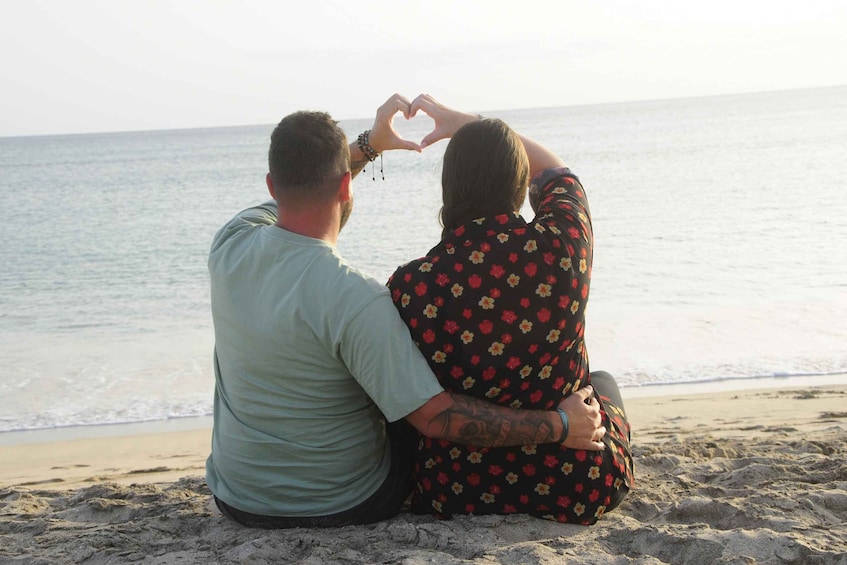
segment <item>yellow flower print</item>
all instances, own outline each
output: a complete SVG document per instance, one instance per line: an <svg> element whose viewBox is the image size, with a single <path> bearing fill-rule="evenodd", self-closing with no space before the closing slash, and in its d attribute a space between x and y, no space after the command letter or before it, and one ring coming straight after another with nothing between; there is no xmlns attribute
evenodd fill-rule
<svg viewBox="0 0 847 565"><path fill-rule="evenodd" d="M519 373L522 379L524 379L530 375L532 370L530 366L529 365L525 365L520 371Z"/></svg>
<svg viewBox="0 0 847 565"><path fill-rule="evenodd" d="M529 252L533 252L537 250L537 244L535 240L529 240L524 246L523 250L529 253Z"/></svg>
<svg viewBox="0 0 847 565"><path fill-rule="evenodd" d="M491 387L486 393L485 395L487 398L491 398L495 397L500 394L501 390L499 387Z"/></svg>
<svg viewBox="0 0 847 565"><path fill-rule="evenodd" d="M546 338L546 340L550 343L555 343L559 340L560 334L560 330L556 329L551 329Z"/></svg>
<svg viewBox="0 0 847 565"><path fill-rule="evenodd" d="M463 485L457 482L454 482L451 487L452 491L457 495L462 493L463 491Z"/></svg>
<svg viewBox="0 0 847 565"><path fill-rule="evenodd" d="M495 304L494 299L489 296L483 296L478 303L483 309L488 310L493 309Z"/></svg>
<svg viewBox="0 0 847 565"><path fill-rule="evenodd" d="M561 470L564 475L570 475L573 471L573 464L568 462L566 462L561 466Z"/></svg>
<svg viewBox="0 0 847 565"><path fill-rule="evenodd" d="M533 325L532 322L529 321L525 319L519 324L519 329L525 334L529 333L532 329Z"/></svg>
<svg viewBox="0 0 847 565"><path fill-rule="evenodd" d="M524 445L521 447L521 451L527 455L533 455L537 453L536 445L532 444L530 445Z"/></svg>
<svg viewBox="0 0 847 565"><path fill-rule="evenodd" d="M511 288L515 287L519 284L520 280L519 276L515 274L510 274L508 278L507 277L507 282Z"/></svg>
<svg viewBox="0 0 847 565"><path fill-rule="evenodd" d="M470 255L470 261L475 264L479 264L484 262L484 253L480 251L474 250Z"/></svg>
<svg viewBox="0 0 847 565"><path fill-rule="evenodd" d="M495 497L493 494L489 493L484 493L480 496L480 500L481 500L486 503L491 503L495 502Z"/></svg>
<svg viewBox="0 0 847 565"><path fill-rule="evenodd" d="M591 480L595 480L600 477L600 471L598 466L593 466L589 469L588 476Z"/></svg>
<svg viewBox="0 0 847 565"><path fill-rule="evenodd" d="M539 378L543 380L547 379L551 376L552 370L552 366L548 365L545 365L539 373Z"/></svg>
<svg viewBox="0 0 847 565"><path fill-rule="evenodd" d="M566 192L564 188L562 187L555 187L552 191L553 194L563 194Z"/></svg>
<svg viewBox="0 0 847 565"><path fill-rule="evenodd" d="M462 384L464 389L467 390L471 388L472 388L475 383L475 379L474 378L469 376L465 378Z"/></svg>
<svg viewBox="0 0 847 565"><path fill-rule="evenodd" d="M454 460L458 459L461 455L461 450L456 447L454 447L450 450L449 454L452 460Z"/></svg>
<svg viewBox="0 0 847 565"><path fill-rule="evenodd" d="M607 506L602 505L600 506L599 506L595 512L595 517L599 519L605 513L606 507Z"/></svg>
<svg viewBox="0 0 847 565"><path fill-rule="evenodd" d="M509 239L509 235L505 233L499 233L496 237L500 243L506 243Z"/></svg>
<svg viewBox="0 0 847 565"><path fill-rule="evenodd" d="M481 453L477 451L473 451L467 456L467 460L472 463L476 464L481 462L483 458L482 453Z"/></svg>
<svg viewBox="0 0 847 565"><path fill-rule="evenodd" d="M540 232L538 233L543 233L546 231L545 227L541 224L540 223L536 223L535 226L536 231Z"/></svg>
<svg viewBox="0 0 847 565"><path fill-rule="evenodd" d="M578 300L574 300L571 305L570 309L571 311L574 315L578 312L580 304Z"/></svg>
<svg viewBox="0 0 847 565"><path fill-rule="evenodd" d="M431 319L437 317L438 308L432 304L428 304L424 309L423 313L426 317Z"/></svg>
<svg viewBox="0 0 847 565"><path fill-rule="evenodd" d="M570 257L564 257L560 260L559 264L562 269L568 271L572 269L572 262Z"/></svg>
<svg viewBox="0 0 847 565"><path fill-rule="evenodd" d="M512 408L519 408L522 406L522 402L520 400L516 399L515 399L508 405Z"/></svg>
<svg viewBox="0 0 847 565"><path fill-rule="evenodd" d="M513 485L518 481L519 477L515 473L511 472L506 475L505 479L509 484Z"/></svg>
<svg viewBox="0 0 847 565"><path fill-rule="evenodd" d="M463 343L467 345L468 344L472 342L474 338L474 333L467 330L465 330L461 335L460 337Z"/></svg>
<svg viewBox="0 0 847 565"><path fill-rule="evenodd" d="M586 223L588 222L588 218L587 217L583 212L579 212L578 214L578 218L583 222Z"/></svg>
<svg viewBox="0 0 847 565"><path fill-rule="evenodd" d="M586 259L582 258L584 259L580 259L579 266L579 272L582 273L586 273L587 271L587 263Z"/></svg>
<svg viewBox="0 0 847 565"><path fill-rule="evenodd" d="M578 503L575 504L574 509L574 513L578 516L580 516L584 513L586 508L584 504L578 502Z"/></svg>
<svg viewBox="0 0 847 565"><path fill-rule="evenodd" d="M430 458L424 463L425 468L430 469L434 466L435 466L435 462L434 459Z"/></svg>
<svg viewBox="0 0 847 565"><path fill-rule="evenodd" d="M441 502L437 500L433 500L432 502L432 506L436 511L437 512L442 512L442 506Z"/></svg>
<svg viewBox="0 0 847 565"><path fill-rule="evenodd" d="M542 483L538 483L534 489L535 492L542 495L546 495L550 493L550 489L549 485Z"/></svg>
<svg viewBox="0 0 847 565"><path fill-rule="evenodd" d="M481 218L474 219L473 222L479 225L481 225L484 223L485 219L485 217L481 217Z"/></svg>
<svg viewBox="0 0 847 565"><path fill-rule="evenodd" d="M614 487L617 491L623 483L622 479L621 478L617 478L614 482Z"/></svg>
<svg viewBox="0 0 847 565"><path fill-rule="evenodd" d="M452 293L454 297L458 298L459 297L463 294L463 286L457 283L453 283L455 284L451 287L451 293Z"/></svg>
<svg viewBox="0 0 847 565"><path fill-rule="evenodd" d="M488 349L489 353L495 356L501 355L504 350L505 345L499 342L494 342Z"/></svg>
<svg viewBox="0 0 847 565"><path fill-rule="evenodd" d="M550 231L556 235L560 235L562 233L560 229L559 229L554 225L550 225L549 227Z"/></svg>
<svg viewBox="0 0 847 565"><path fill-rule="evenodd" d="M401 298L400 302L402 307L404 308L408 306L410 302L410 295L404 293Z"/></svg>
<svg viewBox="0 0 847 565"><path fill-rule="evenodd" d="M552 293L552 289L551 285L544 283L539 283L539 284L535 292L538 295L543 298L549 297Z"/></svg>
<svg viewBox="0 0 847 565"><path fill-rule="evenodd" d="M430 272L432 268L432 263L428 262L424 262L420 265L419 270L421 272Z"/></svg>
<svg viewBox="0 0 847 565"><path fill-rule="evenodd" d="M432 355L432 360L437 363L444 363L446 360L446 354L442 351L437 351Z"/></svg>
<svg viewBox="0 0 847 565"><path fill-rule="evenodd" d="M446 251L448 255L452 255L455 254L455 248L451 246L446 249Z"/></svg>

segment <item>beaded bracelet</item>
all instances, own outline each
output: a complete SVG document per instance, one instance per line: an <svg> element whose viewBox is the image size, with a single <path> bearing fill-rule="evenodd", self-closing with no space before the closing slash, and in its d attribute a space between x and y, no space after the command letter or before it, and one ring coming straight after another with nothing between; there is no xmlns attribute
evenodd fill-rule
<svg viewBox="0 0 847 565"><path fill-rule="evenodd" d="M563 432L561 437L558 443L563 443L567 439L569 432L569 422L568 417L565 411L561 408L557 408L557 412L558 412L561 418L563 426Z"/></svg>
<svg viewBox="0 0 847 565"><path fill-rule="evenodd" d="M361 134L359 135L357 141L358 147L365 157L371 162L375 161L376 157L380 155L369 145L369 138L370 130L366 130Z"/></svg>

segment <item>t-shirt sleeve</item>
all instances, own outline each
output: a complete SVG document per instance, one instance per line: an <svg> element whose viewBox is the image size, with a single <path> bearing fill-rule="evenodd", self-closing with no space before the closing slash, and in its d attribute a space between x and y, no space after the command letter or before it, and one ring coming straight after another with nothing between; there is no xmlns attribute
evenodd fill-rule
<svg viewBox="0 0 847 565"><path fill-rule="evenodd" d="M348 369L390 422L401 419L420 407L443 390L426 361L411 339L408 329L399 316L387 292L372 301L355 316L345 329L341 342L341 355L347 365Z"/></svg>
<svg viewBox="0 0 847 565"><path fill-rule="evenodd" d="M258 226L275 224L277 220L277 205L275 201L271 200L260 205L248 208L240 212L231 220L218 231L213 240L212 247L212 253L216 250L228 240L232 237L249 229Z"/></svg>
<svg viewBox="0 0 847 565"><path fill-rule="evenodd" d="M536 213L533 223L537 231L542 232L548 229L559 239L567 243L567 252L575 258L589 259L593 248L593 233L587 197L579 179L567 168L551 168L540 172L532 179L529 190L530 201Z"/></svg>

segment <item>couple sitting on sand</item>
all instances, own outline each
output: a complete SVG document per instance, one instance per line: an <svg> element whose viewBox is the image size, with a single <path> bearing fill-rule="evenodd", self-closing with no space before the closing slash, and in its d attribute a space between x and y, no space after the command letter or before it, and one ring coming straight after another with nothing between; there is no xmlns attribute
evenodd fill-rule
<svg viewBox="0 0 847 565"><path fill-rule="evenodd" d="M412 511L438 515L523 513L563 522L590 524L620 503L633 483L628 426L615 380L606 372L590 373L583 337L592 261L593 234L586 196L579 181L550 150L514 132L502 121L451 110L425 94L412 101L396 94L378 109L372 128L351 144L328 114L302 111L285 117L271 135L267 187L274 200L239 213L216 234L210 251L211 301L215 332L215 386L212 450L207 462L207 481L223 514L252 528L332 527L373 522L395 516L410 497ZM336 250L337 238L354 205L351 181L371 160L388 150L418 150L450 137L442 165L442 240L423 257L399 268L385 286L349 266ZM435 129L418 144L399 137L391 125L397 112L409 119L421 111L434 120ZM528 223L518 214L528 191L536 219Z"/></svg>

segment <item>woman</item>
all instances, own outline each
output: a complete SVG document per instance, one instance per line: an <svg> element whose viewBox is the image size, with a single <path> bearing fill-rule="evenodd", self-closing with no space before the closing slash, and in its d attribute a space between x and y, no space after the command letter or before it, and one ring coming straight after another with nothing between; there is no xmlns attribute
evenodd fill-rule
<svg viewBox="0 0 847 565"><path fill-rule="evenodd" d="M550 409L565 396L591 383L599 393L606 433L604 451L590 452L551 444L513 448L480 448L421 438L417 446L415 472L417 485L412 510L449 517L453 514L525 513L562 522L591 524L621 501L632 485L632 464L629 447L629 428L614 378L606 373L589 374L588 357L583 338L591 269L593 237L587 201L580 182L550 150L514 132L501 120L485 119L449 109L424 94L411 104L412 116L420 109L434 119L437 128L421 142L422 147L443 138L452 138L444 155L442 178L442 240L426 256L400 267L388 283L395 304L443 387L448 390L488 399L498 404L531 409ZM537 217L528 224L519 214L531 178L529 198Z"/></svg>

